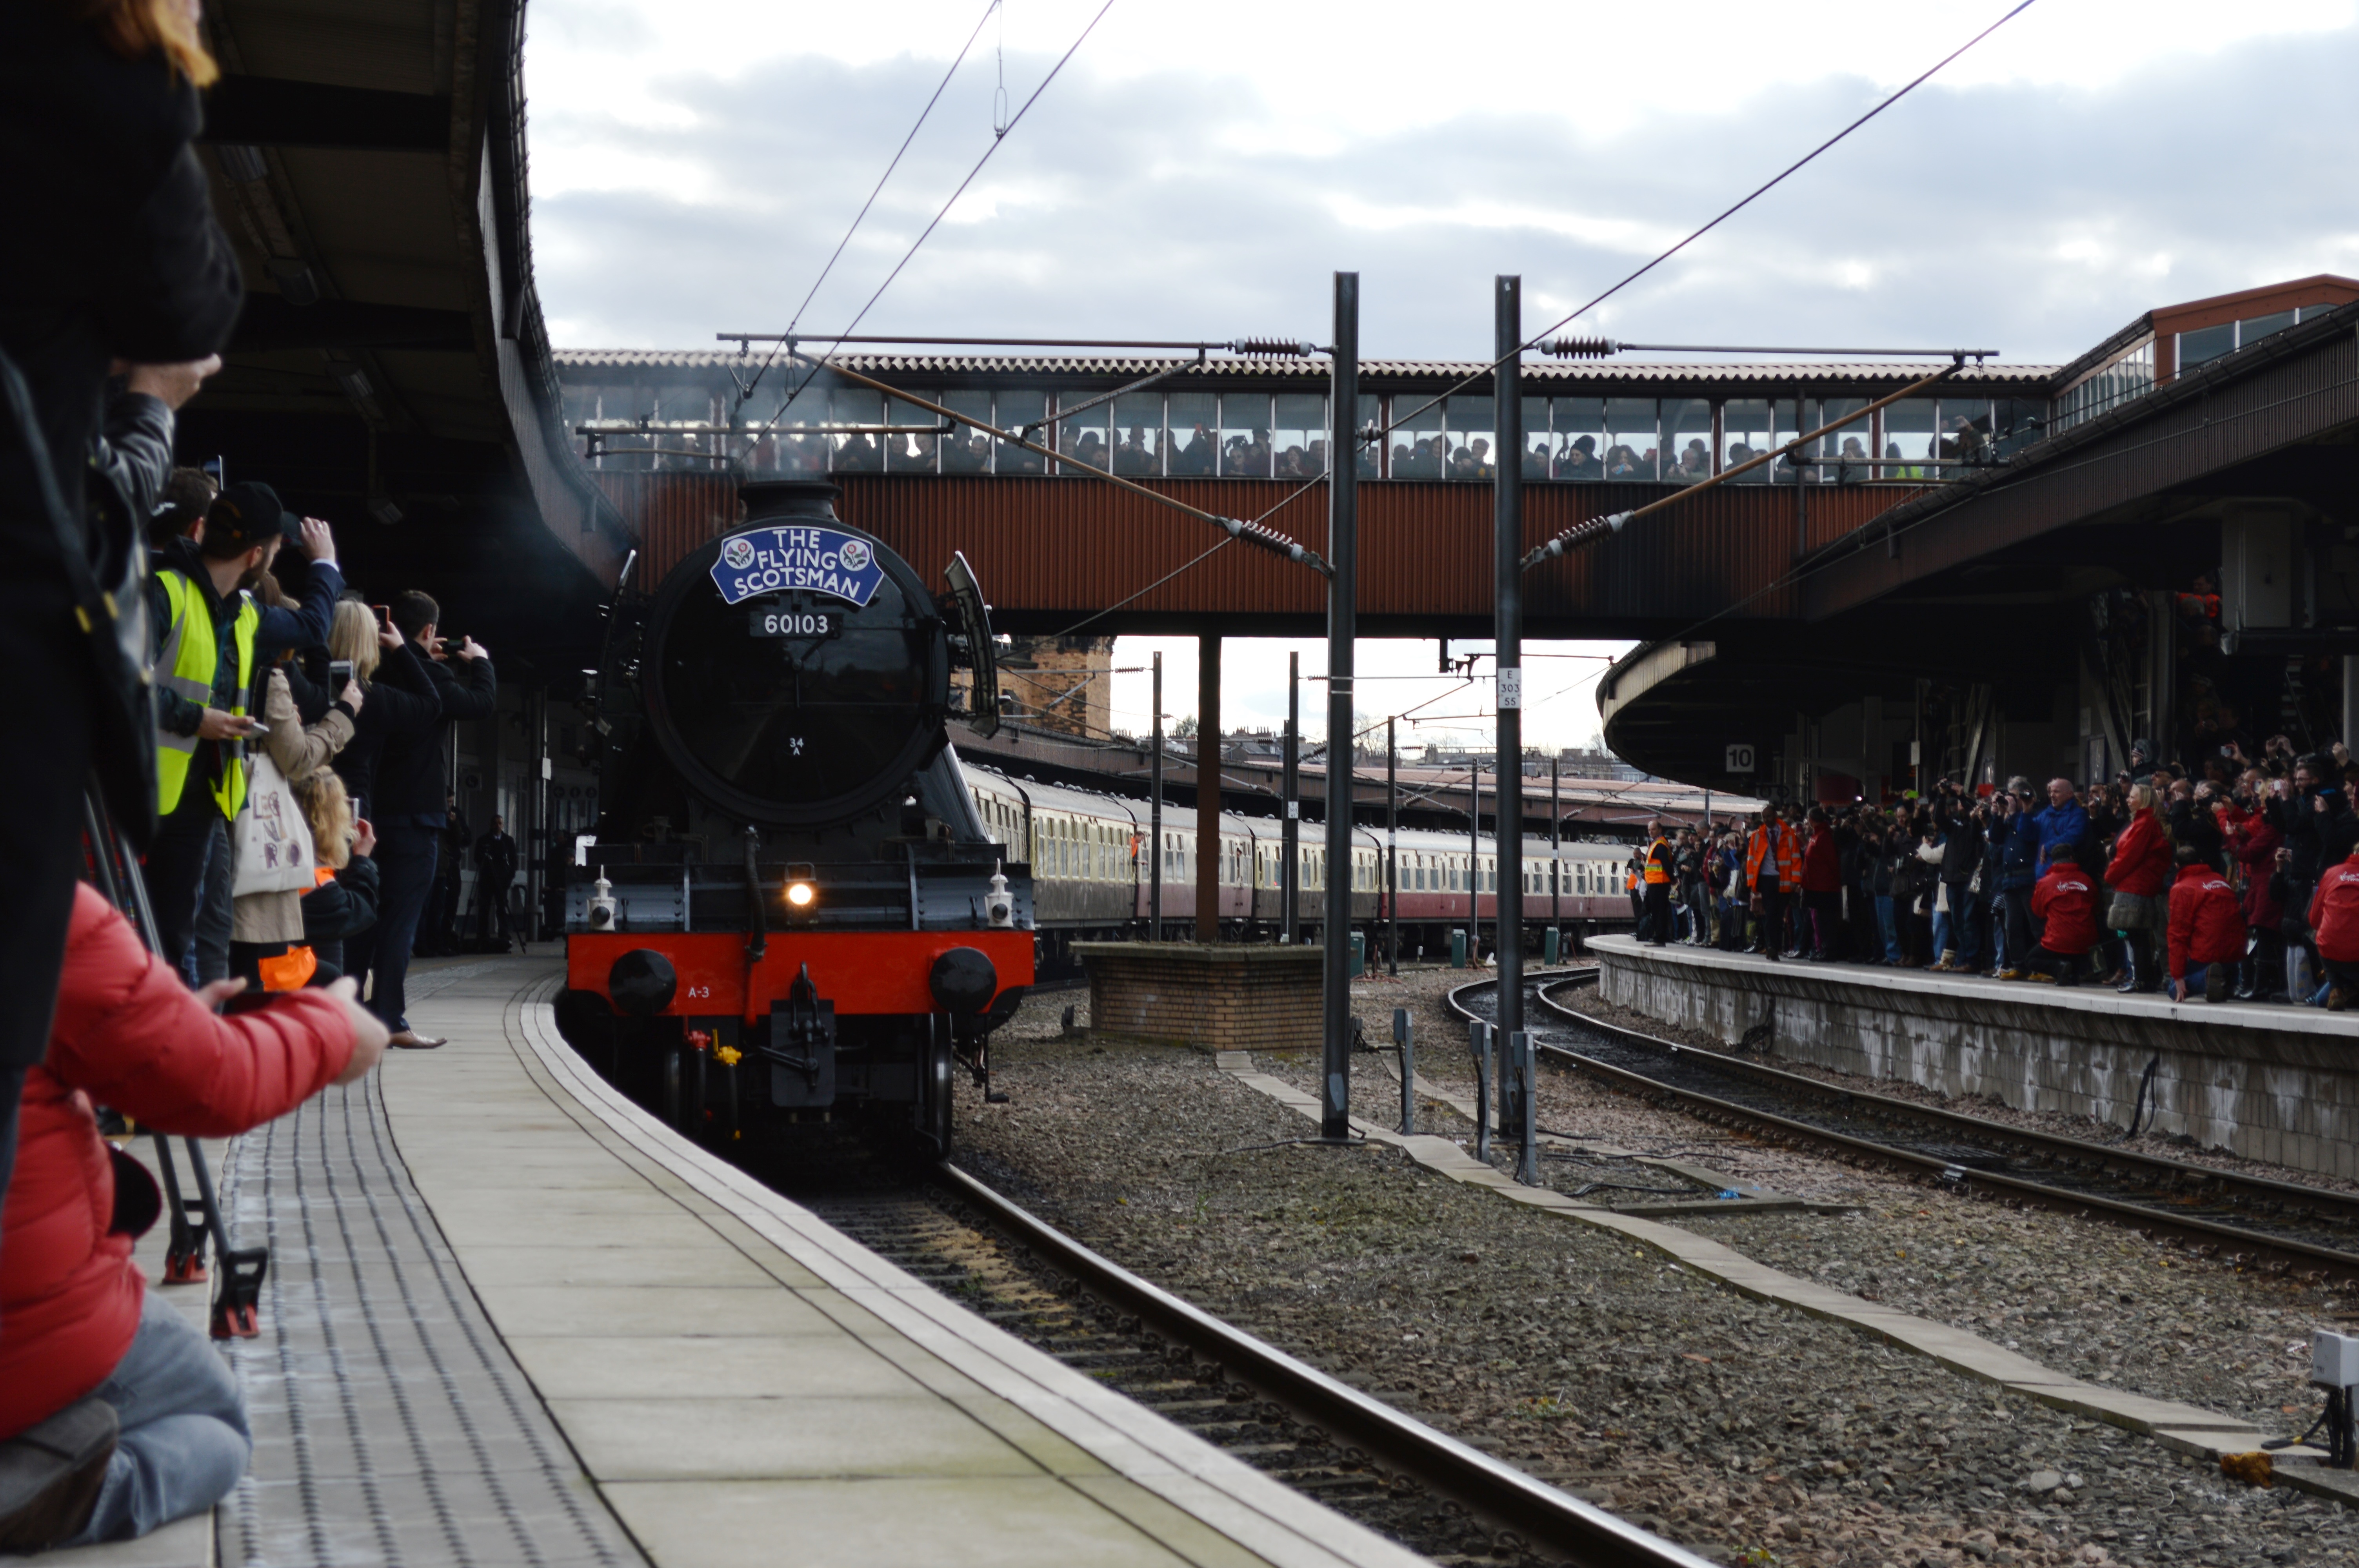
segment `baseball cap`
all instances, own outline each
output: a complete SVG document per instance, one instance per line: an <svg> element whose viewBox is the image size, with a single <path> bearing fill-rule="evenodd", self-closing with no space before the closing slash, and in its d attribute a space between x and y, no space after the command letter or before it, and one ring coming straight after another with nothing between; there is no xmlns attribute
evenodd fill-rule
<svg viewBox="0 0 2359 1568"><path fill-rule="evenodd" d="M294 543L301 539L301 518L285 509L277 492L268 485L254 481L245 481L226 487L212 502L206 514L207 546L229 546L243 551L267 543L276 535Z"/></svg>

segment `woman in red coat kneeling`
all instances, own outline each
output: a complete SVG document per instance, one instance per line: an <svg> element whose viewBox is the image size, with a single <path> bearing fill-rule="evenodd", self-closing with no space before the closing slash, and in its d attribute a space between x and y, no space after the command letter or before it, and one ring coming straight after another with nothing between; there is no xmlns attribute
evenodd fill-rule
<svg viewBox="0 0 2359 1568"><path fill-rule="evenodd" d="M252 1447L235 1380L208 1340L173 1308L145 1297L145 1281L130 1259L136 1232L117 1218L142 1207L127 1186L118 1205L115 1162L95 1128L93 1098L164 1134L218 1138L234 1135L288 1112L332 1084L353 1083L375 1065L386 1031L353 1000L353 982L275 998L267 1007L224 1017L212 1010L244 983L226 980L192 994L174 972L147 954L126 923L92 888L77 888L49 1046L24 1085L16 1166L0 1214L0 1439L92 1412L103 1422L111 1406L119 1434L103 1470L90 1465L79 1486L50 1498L41 1518L10 1519L9 1550L131 1538L218 1502L243 1472Z"/></svg>

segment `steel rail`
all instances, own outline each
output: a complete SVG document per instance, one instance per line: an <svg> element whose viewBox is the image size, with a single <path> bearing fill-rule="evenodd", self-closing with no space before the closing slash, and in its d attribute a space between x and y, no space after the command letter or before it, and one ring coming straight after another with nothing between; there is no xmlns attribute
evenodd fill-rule
<svg viewBox="0 0 2359 1568"><path fill-rule="evenodd" d="M1451 1498L1487 1522L1584 1568L1707 1568L1707 1561L1436 1430L1266 1344L1112 1262L1016 1206L954 1164L943 1163L936 1174L959 1198L983 1211L996 1227L1103 1302L1201 1356L1291 1413Z"/></svg>
<svg viewBox="0 0 2359 1568"><path fill-rule="evenodd" d="M2241 1194L2250 1201L2340 1212L2359 1227L2359 1197L2010 1126L1973 1116L1854 1089L1665 1040L1597 1020L1560 1003L1537 987L1540 1005L1567 1022L1664 1053L1706 1061L1713 1070L1810 1100L1841 1102L1901 1121L1912 1121L1981 1145L2014 1146L2063 1164L2153 1173L2159 1184L2204 1184L2220 1195ZM2326 1268L2336 1277L2359 1277L2359 1254L2116 1197L2042 1183L2020 1175L1960 1165L1951 1160L1832 1130L1649 1076L1553 1043L1535 1042L1538 1050L1635 1093L1666 1095L1723 1118L1775 1128L1779 1133L1930 1172L1949 1185L1998 1188L2049 1208L2103 1212L2111 1217ZM1473 1018L1459 997L1495 982L1488 979L1459 988L1448 996L1453 1011Z"/></svg>

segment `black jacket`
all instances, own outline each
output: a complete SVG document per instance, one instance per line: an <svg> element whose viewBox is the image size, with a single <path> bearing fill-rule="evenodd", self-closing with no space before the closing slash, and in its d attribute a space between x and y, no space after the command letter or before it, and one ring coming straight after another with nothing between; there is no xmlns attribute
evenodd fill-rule
<svg viewBox="0 0 2359 1568"><path fill-rule="evenodd" d="M355 718L353 740L332 760L332 767L359 804L355 811L382 827L383 811L378 794L382 760L389 751L421 750L431 753L441 716L440 701L433 685L409 643L386 651ZM437 782L435 800L440 804L441 785Z"/></svg>
<svg viewBox="0 0 2359 1568"><path fill-rule="evenodd" d="M518 854L516 840L503 830L495 829L485 834L475 842L473 850L480 878L494 886L505 887L513 881L517 871Z"/></svg>
<svg viewBox="0 0 2359 1568"><path fill-rule="evenodd" d="M169 406L155 396L125 391L110 396L105 406L104 419L96 461L142 525L154 514L172 469L176 417Z"/></svg>
<svg viewBox="0 0 2359 1568"><path fill-rule="evenodd" d="M102 427L103 391L112 358L165 364L199 359L225 346L243 297L234 255L212 212L206 180L190 146L201 123L196 91L156 56L130 61L113 54L58 4L12 5L0 29L0 167L8 172L11 240L0 247L0 342L27 378L68 513L81 516L85 471Z"/></svg>
<svg viewBox="0 0 2359 1568"><path fill-rule="evenodd" d="M377 917L378 875L373 860L355 856L331 881L316 886L301 897L305 943L313 948L319 968L313 984L327 984L343 973L343 945L346 939L369 928Z"/></svg>
<svg viewBox="0 0 2359 1568"><path fill-rule="evenodd" d="M373 818L378 826L422 827L441 832L447 827L449 779L442 742L450 720L487 719L494 711L497 680L489 659L435 661L405 646L436 696L436 722L423 738L408 733L388 741L377 763Z"/></svg>

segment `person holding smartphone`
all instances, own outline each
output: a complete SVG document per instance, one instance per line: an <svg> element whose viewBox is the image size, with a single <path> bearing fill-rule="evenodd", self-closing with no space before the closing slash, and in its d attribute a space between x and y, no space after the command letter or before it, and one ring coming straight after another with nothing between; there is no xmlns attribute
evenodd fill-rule
<svg viewBox="0 0 2359 1568"><path fill-rule="evenodd" d="M350 661L365 700L356 717L353 741L334 758L333 768L345 785L356 816L374 819L378 798L377 777L386 754L434 744L441 716L441 700L415 646L359 600L339 602L328 642L332 661ZM377 963L383 923L380 918L344 939L343 971L385 994L386 982ZM406 973L408 935L404 935L402 972ZM384 879L380 859L379 896Z"/></svg>

